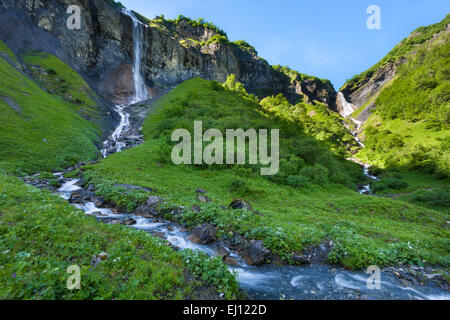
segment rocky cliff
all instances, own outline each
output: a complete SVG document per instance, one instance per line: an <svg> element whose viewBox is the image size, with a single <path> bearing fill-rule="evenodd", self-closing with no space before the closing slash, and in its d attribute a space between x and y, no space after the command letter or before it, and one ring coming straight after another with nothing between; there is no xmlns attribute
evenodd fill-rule
<svg viewBox="0 0 450 320"><path fill-rule="evenodd" d="M110 102L119 103L128 98L134 91L131 62L133 53L132 38L132 21L114 1L101 0L0 0L0 38L18 54L27 50L43 51L54 54L82 75L95 91ZM336 94L332 85L314 77L293 80L283 73L276 71L251 48L229 42L222 31L204 24L191 24L189 19L182 19L176 23L159 18L150 20L135 14L146 25L144 37L146 51L143 69L145 80L150 92L154 96L158 95L162 88L172 87L185 80L196 77L223 82L229 74L235 74L237 80L243 83L248 91L261 97L274 94L283 93L292 102L305 99L311 103L315 101L327 103L334 110ZM71 4L81 7L81 29L70 30L66 25L69 15L66 11Z"/></svg>

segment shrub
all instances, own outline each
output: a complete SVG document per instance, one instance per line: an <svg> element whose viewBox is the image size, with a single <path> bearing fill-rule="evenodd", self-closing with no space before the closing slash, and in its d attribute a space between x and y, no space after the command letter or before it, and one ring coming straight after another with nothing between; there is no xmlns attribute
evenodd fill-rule
<svg viewBox="0 0 450 320"><path fill-rule="evenodd" d="M410 200L416 202L426 203L427 204L448 207L450 206L450 191L443 189L440 188L432 190L419 190L415 192L410 196Z"/></svg>
<svg viewBox="0 0 450 320"><path fill-rule="evenodd" d="M234 178L230 183L230 187L232 191L238 192L242 192L244 193L249 191L250 190L246 180L239 178Z"/></svg>
<svg viewBox="0 0 450 320"><path fill-rule="evenodd" d="M300 173L301 173L301 175L316 183L321 184L327 182L328 178L328 174L329 172L327 168L320 164L315 164L315 165L308 167L302 169Z"/></svg>

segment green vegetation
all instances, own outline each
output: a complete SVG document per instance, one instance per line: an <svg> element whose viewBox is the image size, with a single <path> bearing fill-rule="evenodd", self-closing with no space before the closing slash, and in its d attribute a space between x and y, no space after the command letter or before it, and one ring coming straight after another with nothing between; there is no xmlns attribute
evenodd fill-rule
<svg viewBox="0 0 450 320"><path fill-rule="evenodd" d="M204 28L212 31L219 35L223 36L228 39L226 33L221 29L212 23L205 21L205 19L201 18L194 20L190 18L186 17L182 15L178 15L177 19L170 20L170 19L164 21L166 21L173 24L177 26L182 22L180 21L185 21L190 25L195 28Z"/></svg>
<svg viewBox="0 0 450 320"><path fill-rule="evenodd" d="M0 40L0 52L5 59L6 57L9 61L10 62L16 63L18 62L16 57L12 51L10 49L4 42Z"/></svg>
<svg viewBox="0 0 450 320"><path fill-rule="evenodd" d="M285 74L291 81L291 83L294 83L298 81L302 81L309 80L321 82L324 85L332 87L330 80L325 79L321 79L317 77L306 75L294 70L287 66L276 65L271 67L277 72L279 72Z"/></svg>
<svg viewBox="0 0 450 320"><path fill-rule="evenodd" d="M220 239L228 239L230 231L250 239L260 239L269 249L287 259L295 252L301 252L308 247L318 245L324 240L334 240L335 246L328 258L330 262L340 263L349 268L355 269L374 264L382 266L400 263L435 263L448 268L449 258L448 251L449 243L448 230L443 227L448 219L446 214L400 201L360 195L347 186L348 172L361 171L356 165L340 161L324 150L314 138L301 131L306 127L298 120L286 119L281 105L285 103L282 97L271 97L265 106L243 92L227 89L241 87L229 79L226 88L215 82L193 79L182 84L157 102L157 111L148 117L144 125L145 141L143 145L111 156L96 165L84 167L84 176L100 178L103 184L126 183L154 189L166 200L167 209L182 206L186 208L182 215L173 215L170 210L164 210L164 218L184 223L190 228L206 221L218 227ZM194 119L203 121L204 128L273 128L279 126L283 161L280 177L289 173L288 179L276 182L260 176L252 168L243 166L217 167L176 166L167 161L163 165L160 159L167 159L167 138L174 128L192 129ZM224 210L221 206L227 206L236 198L245 198L261 215L243 210ZM197 199L194 190L199 187L204 188L213 202L204 204ZM333 173L341 170L344 185L334 182ZM272 119L266 107L271 108L280 114ZM190 209L193 204L202 208L201 212L197 213ZM290 150L290 143L296 147Z"/></svg>
<svg viewBox="0 0 450 320"><path fill-rule="evenodd" d="M450 72L450 44L446 35L442 43L438 42L428 47L417 48L415 58L401 66L397 78L388 86L384 87L375 101L376 110L364 126L365 143L366 147L358 155L361 159L366 160L382 168L400 168L412 170L419 170L429 173L435 173L441 178L449 177L450 171L449 145L450 137L449 127L450 111Z"/></svg>
<svg viewBox="0 0 450 320"><path fill-rule="evenodd" d="M0 165L19 174L59 170L82 161L97 158L100 154L95 145L99 140L100 131L97 126L79 116L76 111L82 113L80 105L76 105L41 89L38 85L13 67L4 58L0 56L0 111L2 122L0 129ZM66 85L64 85L75 99L88 99L84 91L83 93L84 84L76 74L67 66L59 62L51 55L25 55L25 60L49 67L50 63L55 72L54 76L65 80ZM61 85L55 84L55 90L61 89ZM83 100L90 104L90 100ZM74 93L79 89L80 93Z"/></svg>
<svg viewBox="0 0 450 320"><path fill-rule="evenodd" d="M18 179L1 172L0 180L0 299L30 299L35 300L52 299L184 299L209 298L198 294L205 286L215 288L229 299L237 298L238 292L236 280L223 264L219 264L216 260L190 253L176 253L161 240L143 231L138 231L119 225L110 225L98 223L94 217L89 217L57 196L26 185ZM78 265L81 269L81 290L68 290L66 286L67 280L71 274L65 272L70 265ZM93 264L93 257L105 251L108 255L106 260L97 264Z"/></svg>
<svg viewBox="0 0 450 320"><path fill-rule="evenodd" d="M333 114L323 105L311 106L306 104L290 105L282 95L266 98L259 104L256 98L247 94L243 85L236 81L232 74L225 84L226 90L216 82L210 82L199 79L190 80L181 85L178 89L161 99L160 108L150 117L144 129L146 136L155 140L155 144L162 147L158 152L160 157L159 161L164 163L171 162L171 149L177 144L171 141L171 136L174 129L183 128L193 133L193 122L201 118L204 128L215 128L225 133L226 129L266 129L274 128L280 130L280 174L270 177L273 181L286 184L293 181L310 181L314 183L322 183L326 181L332 181L353 186L361 172L359 166L353 163L341 160L336 155L347 155L346 147L343 140L347 143L354 141L350 134L340 125L338 114ZM254 175L260 175L260 165L248 165L243 167ZM229 165L215 165L208 168L213 170L229 168ZM329 146L335 151L335 155L328 150Z"/></svg>
<svg viewBox="0 0 450 320"><path fill-rule="evenodd" d="M98 98L85 81L71 68L53 55L45 53L41 53L29 52L20 58L26 65L30 71L33 78L41 87L51 94L59 96L74 106L76 111L83 117L87 119L95 119L99 117L97 103L93 98Z"/></svg>
<svg viewBox="0 0 450 320"><path fill-rule="evenodd" d="M428 26L418 28L407 38L402 41L379 62L368 70L356 76L346 82L340 91L348 88L353 90L365 84L372 76L376 71L390 63L396 62L405 57L418 46L422 45L436 34L444 30L450 21L450 13L441 22Z"/></svg>
<svg viewBox="0 0 450 320"><path fill-rule="evenodd" d="M423 120L428 120L433 130L446 129L450 120L450 46L449 37L447 36L443 45L434 45L430 48L424 47L418 48L415 58L400 68L397 78L391 86L383 90L376 101L377 109L377 113L384 119L402 119L415 122Z"/></svg>

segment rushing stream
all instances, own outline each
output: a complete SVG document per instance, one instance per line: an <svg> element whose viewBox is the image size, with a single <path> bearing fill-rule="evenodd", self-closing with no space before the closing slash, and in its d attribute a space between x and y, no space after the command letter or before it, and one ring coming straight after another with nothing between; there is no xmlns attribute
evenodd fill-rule
<svg viewBox="0 0 450 320"><path fill-rule="evenodd" d="M237 273L238 280L242 288L247 291L249 299L292 299L296 300L325 299L437 299L450 299L450 293L434 286L426 286L420 285L405 287L392 273L383 271L381 275L381 290L369 289L367 285L368 273L349 271L342 268L318 264L313 264L306 266L283 266L267 265L255 267L247 265L237 253L232 252L231 256L238 262L238 266L228 268ZM200 250L212 256L219 255L216 244L204 245L195 244L189 240L189 232L184 231L177 225L168 221L157 221L153 218L145 218L131 214L116 214L107 208L97 208L93 202L86 202L74 205L89 215L95 215L99 221L110 223L115 220L120 221L132 219L137 222L129 227L153 233L158 233L175 247L182 249ZM64 179L61 172L54 174L65 182L58 190L59 195L65 199L69 199L72 193L81 190L78 179Z"/></svg>
<svg viewBox="0 0 450 320"><path fill-rule="evenodd" d="M406 286L390 272L382 269L381 278L381 289L369 289L367 282L369 273L349 271L342 268L319 264L313 264L306 266L285 266L265 265L256 267L247 265L238 253L230 250L231 256L236 262L237 266L229 267L230 271L236 272L238 280L242 288L247 291L249 299L292 299L296 300L327 299L450 299L450 293L436 286L416 284L412 286ZM203 245L195 244L189 240L189 233L173 223L153 218L145 218L131 214L116 214L110 208L97 207L94 202L83 201L74 205L89 215L94 215L100 222L111 223L131 220L135 223L129 227L139 230L156 233L177 248L203 251L211 256L219 254L217 244ZM142 76L142 68L141 61L145 58L144 37L144 27L130 11L124 11L133 20L133 39L134 49L133 62L135 94L128 104L131 105L150 98ZM103 156L122 151L127 145L125 141L127 133L131 130L130 115L127 111L128 105L116 105L114 110L120 115L120 122L108 140L104 142ZM78 192L82 190L79 179L65 179L62 173L54 173L62 183L57 192L64 200L69 200L74 192ZM347 113L353 112L353 106L345 101L345 97L341 94L339 98ZM369 174L369 166L361 163L364 168L365 175L371 179L378 179ZM360 193L370 193L370 187L366 185Z"/></svg>

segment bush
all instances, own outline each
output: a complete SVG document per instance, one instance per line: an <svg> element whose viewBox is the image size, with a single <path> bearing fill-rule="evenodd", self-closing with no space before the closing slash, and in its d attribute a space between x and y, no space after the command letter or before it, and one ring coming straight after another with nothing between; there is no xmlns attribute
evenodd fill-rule
<svg viewBox="0 0 450 320"><path fill-rule="evenodd" d="M287 185L295 187L300 188L308 184L309 182L310 181L306 178L302 176L296 175L292 176L290 176L286 179L286 183Z"/></svg>
<svg viewBox="0 0 450 320"><path fill-rule="evenodd" d="M215 81L211 81L211 88L216 91L220 91L224 90L224 87L218 82L214 80Z"/></svg>
<svg viewBox="0 0 450 320"><path fill-rule="evenodd" d="M320 184L322 184L328 181L328 174L329 172L327 168L320 164L315 164L315 165L308 167L302 169L300 173L301 173L301 175L314 182Z"/></svg>
<svg viewBox="0 0 450 320"><path fill-rule="evenodd" d="M237 192L247 192L250 190L247 184L247 181L243 179L239 178L236 178L231 181L230 186L231 190Z"/></svg>
<svg viewBox="0 0 450 320"><path fill-rule="evenodd" d="M391 189L398 190L403 189L408 187L408 183L399 179L395 178L386 178L379 181L373 182L372 187L373 191L377 192L386 190L387 189Z"/></svg>
<svg viewBox="0 0 450 320"><path fill-rule="evenodd" d="M415 192L410 196L410 200L416 202L424 203L426 204L446 207L450 207L450 191L446 190L439 188L440 189L428 190L419 190Z"/></svg>

